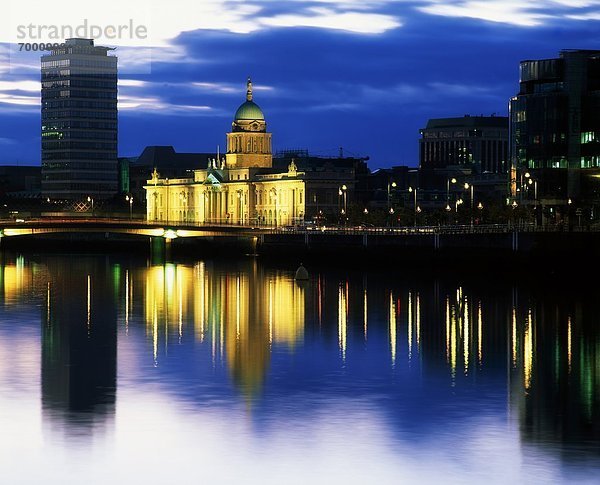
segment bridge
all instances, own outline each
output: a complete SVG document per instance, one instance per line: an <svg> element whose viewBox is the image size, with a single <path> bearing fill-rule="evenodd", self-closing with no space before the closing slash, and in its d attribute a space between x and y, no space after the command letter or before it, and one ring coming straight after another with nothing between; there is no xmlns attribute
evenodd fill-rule
<svg viewBox="0 0 600 485"><path fill-rule="evenodd" d="M137 252L140 247L158 257L168 256L171 250L184 251L197 255L228 254L254 254L300 260L314 256L327 259L339 259L351 263L361 260L401 261L411 265L461 263L482 260L497 266L501 260L512 261L518 259L528 265L535 259L542 265L579 262L587 267L595 266L595 261L600 261L600 228L522 225L506 225L378 227L291 227L245 226L230 224L169 224L126 219L114 219L94 217L71 219L53 218L33 219L25 221L0 220L0 243L3 248L21 249L28 246L44 249L54 246L62 250L93 248L103 251L112 247Z"/></svg>
<svg viewBox="0 0 600 485"><path fill-rule="evenodd" d="M0 237L25 236L31 236L51 234L86 233L92 234L96 233L125 234L134 236L153 237L162 237L169 239L184 237L256 236L266 232L271 232L271 228L261 228L246 226L209 224L201 225L157 223L137 220L108 218L95 218L52 218L32 219L19 221L11 220L0 220Z"/></svg>
<svg viewBox="0 0 600 485"><path fill-rule="evenodd" d="M216 237L239 236L256 237L266 234L290 235L294 234L319 235L325 234L334 235L387 235L462 234L498 234L519 233L600 232L600 227L594 227L521 224L517 225L505 224L424 226L408 226L378 227L368 226L286 227L205 223L201 224L185 223L152 222L136 219L92 217L94 218L46 218L22 220L0 219L0 237L69 233L102 233L125 234L149 237L163 237L167 239L198 237Z"/></svg>

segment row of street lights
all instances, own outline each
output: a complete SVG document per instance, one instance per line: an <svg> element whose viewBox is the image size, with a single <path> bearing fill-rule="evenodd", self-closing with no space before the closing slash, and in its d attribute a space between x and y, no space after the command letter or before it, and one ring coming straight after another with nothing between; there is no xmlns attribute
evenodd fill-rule
<svg viewBox="0 0 600 485"><path fill-rule="evenodd" d="M127 195L126 194L125 199L129 204L129 209L130 221L132 218L132 213L133 199L134 201L133 195ZM94 198L91 196L87 196L87 202L91 204L91 212L92 218L94 215ZM48 197L48 202L50 202L50 200Z"/></svg>

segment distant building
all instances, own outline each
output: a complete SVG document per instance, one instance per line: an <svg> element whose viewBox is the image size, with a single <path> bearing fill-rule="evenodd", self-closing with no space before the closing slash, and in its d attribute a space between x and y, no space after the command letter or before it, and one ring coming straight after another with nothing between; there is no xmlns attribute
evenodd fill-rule
<svg viewBox="0 0 600 485"><path fill-rule="evenodd" d="M528 178L535 178L539 197L561 199L585 197L582 186L588 191L597 191L597 183L589 184L581 177L598 173L600 168L600 81L600 51L580 50L562 50L558 58L538 60L528 60L520 62L520 91L510 102L511 136L511 150L513 169L512 186L513 196L527 188L523 183L523 173L528 173Z"/></svg>
<svg viewBox="0 0 600 485"><path fill-rule="evenodd" d="M62 200L79 200L91 195L95 198L110 198L118 193L117 139L117 57L107 55L112 48L95 46L93 39L67 39L63 46L53 49L50 54L41 57L41 82L42 190L43 197Z"/></svg>
<svg viewBox="0 0 600 485"><path fill-rule="evenodd" d="M475 178L480 179L485 178L487 184L482 184L477 188L478 192L487 192L486 188L494 186L493 191L497 191L497 186L503 186L505 194L508 189L509 155L509 125L507 117L495 116L472 116L466 115L462 117L430 119L426 127L420 131L419 149L420 153L419 186L424 203L433 207L448 207L451 201L459 200L464 194L463 184ZM490 194L481 194L488 199Z"/></svg>
<svg viewBox="0 0 600 485"><path fill-rule="evenodd" d="M41 195L41 172L39 166L16 166L0 166L0 197L34 199L39 199Z"/></svg>
<svg viewBox="0 0 600 485"><path fill-rule="evenodd" d="M180 178L167 178L156 170L146 185L147 217L149 221L201 223L286 225L300 223L319 216L344 217L355 188L353 170L341 170L330 164L319 170L300 170L294 159L284 168L274 166L271 145L271 133L267 132L267 126L263 112L253 99L252 82L248 79L246 100L236 111L231 131L227 135L227 149L225 157L209 159L205 168L199 168Z"/></svg>
<svg viewBox="0 0 600 485"><path fill-rule="evenodd" d="M288 149L277 152L273 158L273 170L285 171L293 160L298 170L304 172L306 177L314 180L318 179L325 180L335 178L349 180L354 180L353 200L362 202L361 206L368 201L372 194L369 188L369 179L370 171L367 164L368 157L345 157L342 152L338 157L332 156L328 157L311 155L307 150L294 150ZM326 193L328 185L326 182L323 187L324 192L319 190L315 185L309 196L309 203L321 200L321 211L324 207L324 203L327 199ZM335 196L329 203L329 210L334 210L337 203Z"/></svg>
<svg viewBox="0 0 600 485"><path fill-rule="evenodd" d="M508 117L492 116L487 117L467 115L463 117L451 118L429 119L426 128L420 129L421 137L419 141L420 165L421 170L445 169L449 166L464 166L473 167L476 172L507 173L509 168L508 132L509 126Z"/></svg>

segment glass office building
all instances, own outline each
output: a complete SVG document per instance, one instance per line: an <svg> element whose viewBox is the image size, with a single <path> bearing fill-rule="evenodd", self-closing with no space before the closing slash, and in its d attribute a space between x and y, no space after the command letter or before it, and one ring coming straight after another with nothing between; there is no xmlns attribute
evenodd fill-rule
<svg viewBox="0 0 600 485"><path fill-rule="evenodd" d="M518 181L520 172L536 172L542 194L560 197L577 197L581 195L582 177L588 169L600 169L600 51L578 50L563 50L556 59L530 60L520 62L520 91L510 102L511 136L511 154L513 171Z"/></svg>
<svg viewBox="0 0 600 485"><path fill-rule="evenodd" d="M61 200L84 200L88 197L107 198L114 196L118 190L117 127L117 57L109 54L112 48L95 46L93 39L68 39L65 43L41 58L41 83L42 197Z"/></svg>

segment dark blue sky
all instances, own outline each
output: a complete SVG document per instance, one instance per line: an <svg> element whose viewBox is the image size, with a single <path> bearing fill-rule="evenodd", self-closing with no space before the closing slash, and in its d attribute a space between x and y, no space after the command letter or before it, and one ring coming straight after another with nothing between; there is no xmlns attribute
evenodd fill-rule
<svg viewBox="0 0 600 485"><path fill-rule="evenodd" d="M515 2L507 0L469 1L455 0L383 1L330 0L277 2L269 0L243 2L233 1L212 2L210 15L180 25L170 19L169 28L178 33L152 50L152 61L139 70L132 63L132 47L117 49L120 60L119 155L136 156L146 145L173 144L178 151L209 151L223 145L236 108L244 101L246 76L253 76L256 102L264 109L275 150L305 147L315 154L334 155L342 145L346 154L371 156L371 169L400 164L417 165L419 129L432 117L490 114L507 115L508 99L518 91L518 62L523 59L555 57L560 49L573 48L600 49L600 1L574 0L530 1ZM39 87L39 53L24 60L29 67L15 69L15 57L10 58L13 65L8 69L7 43L0 50L0 164L40 164ZM174 1L173 9L184 8L186 1ZM161 26L160 20L153 19L153 27Z"/></svg>

